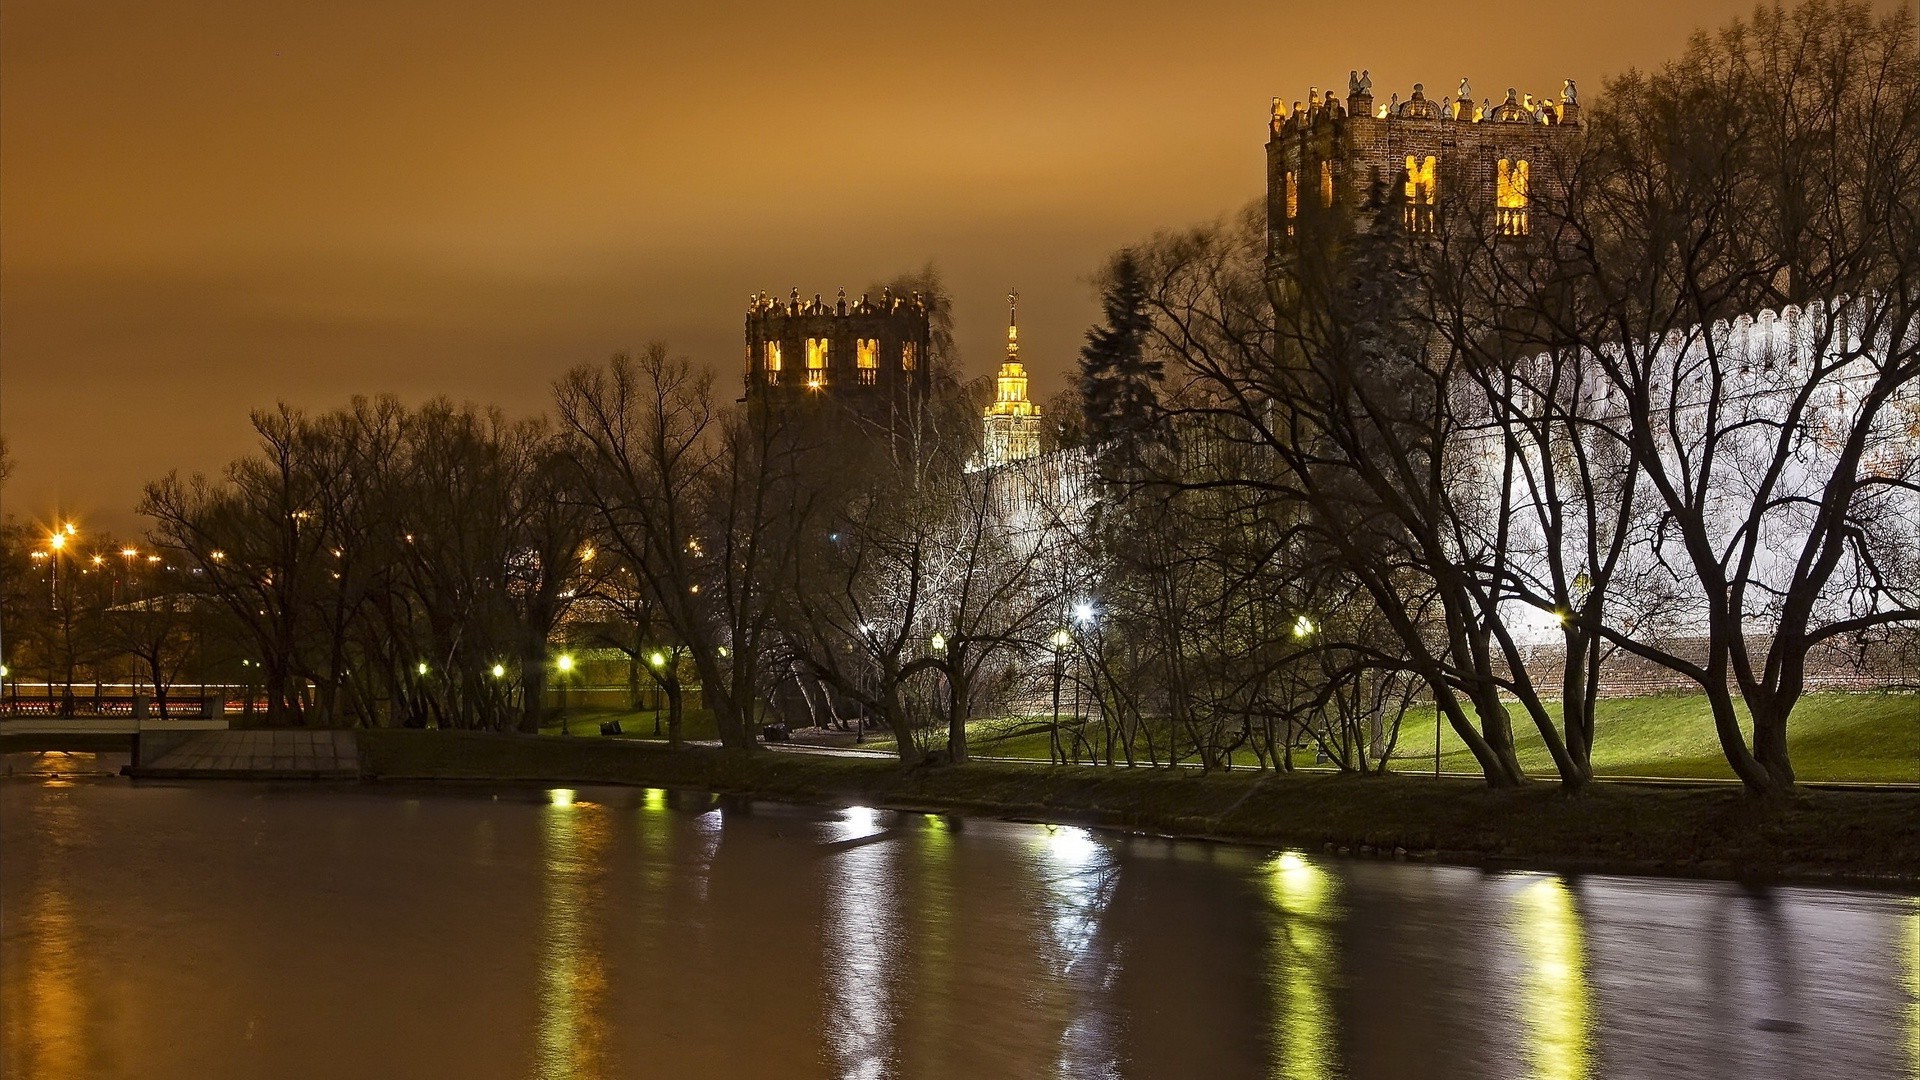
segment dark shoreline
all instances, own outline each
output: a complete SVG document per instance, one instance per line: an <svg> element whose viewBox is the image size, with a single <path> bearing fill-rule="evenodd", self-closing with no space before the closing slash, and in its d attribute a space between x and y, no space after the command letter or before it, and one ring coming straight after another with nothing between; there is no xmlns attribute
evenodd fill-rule
<svg viewBox="0 0 1920 1080"><path fill-rule="evenodd" d="M891 760L766 752L745 755L709 750L672 751L642 744L445 732L363 731L363 766L369 779L395 783L502 782L627 784L697 790L811 804L868 805L901 811L946 813L1143 832L1163 836L1483 867L1859 886L1910 891L1920 888L1920 792L1806 791L1785 805L1762 805L1734 788L1597 788L1571 799L1549 783L1509 792L1491 792L1476 780L1234 772L1207 776L1184 770L1059 767L983 762L906 770Z"/></svg>
<svg viewBox="0 0 1920 1080"><path fill-rule="evenodd" d="M1328 853L1481 867L1853 886L1912 892L1920 888L1920 792L1806 790L1785 804L1763 804L1734 789L1600 786L1571 799L1546 782L1506 793L1490 791L1476 780L1406 776L1367 778L1321 774L1198 773L1188 770L1064 767L986 762L908 770L888 759L770 752L742 754L700 749L675 752L644 743L441 731L367 730L359 732L363 779L393 785L612 784L695 790L788 802L848 805L1062 824ZM8 736L0 751L109 749L101 739L65 748Z"/></svg>

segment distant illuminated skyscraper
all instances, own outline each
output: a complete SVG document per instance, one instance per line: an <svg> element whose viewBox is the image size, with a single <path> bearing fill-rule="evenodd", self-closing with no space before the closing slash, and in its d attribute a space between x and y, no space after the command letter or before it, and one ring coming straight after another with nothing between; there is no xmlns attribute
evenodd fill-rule
<svg viewBox="0 0 1920 1080"><path fill-rule="evenodd" d="M981 459L982 467L993 467L1037 456L1040 452L1041 410L1029 399L1029 379L1018 356L1017 294L1009 293L1009 322L1006 359L997 375L995 400L984 409L984 437Z"/></svg>

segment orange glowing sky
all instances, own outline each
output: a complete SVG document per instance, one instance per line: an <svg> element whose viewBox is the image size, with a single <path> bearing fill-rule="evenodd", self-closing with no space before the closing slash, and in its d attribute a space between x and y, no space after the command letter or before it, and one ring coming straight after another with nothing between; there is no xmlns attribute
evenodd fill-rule
<svg viewBox="0 0 1920 1080"><path fill-rule="evenodd" d="M1508 85L1547 95L1572 75L1591 100L1605 75L1677 54L1690 30L1747 11L1748 0L1630 0L1594 4L1189 2L866 4L579 2L182 0L122 6L89 0L8 0L0 12L0 416L17 464L4 512L45 521L59 511L127 531L141 484L174 468L212 471L248 447L247 410L282 399L319 410L357 393L444 394L533 413L563 369L658 339L737 378L744 299L756 289L832 294L935 261L955 292L962 357L973 374L997 364L1008 287L1021 290L1023 351L1041 396L1057 389L1097 308L1086 278L1111 250L1149 234L1232 211L1260 193L1268 100L1344 83L1349 68L1370 67L1380 100L1418 80L1449 93L1463 73L1496 101Z"/></svg>

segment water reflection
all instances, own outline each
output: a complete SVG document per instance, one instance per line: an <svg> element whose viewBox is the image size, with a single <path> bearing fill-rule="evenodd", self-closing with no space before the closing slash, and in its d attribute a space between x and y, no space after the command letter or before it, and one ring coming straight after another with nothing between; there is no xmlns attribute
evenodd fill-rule
<svg viewBox="0 0 1920 1080"><path fill-rule="evenodd" d="M579 798L573 789L552 790L541 821L544 863L535 1073L544 1080L585 1080L612 1075L607 1044L608 987L599 930L605 913L604 878L610 835L608 808Z"/></svg>
<svg viewBox="0 0 1920 1080"><path fill-rule="evenodd" d="M1881 893L1589 876L1577 878L1319 858L1065 828L729 802L721 813L708 796L624 789L459 794L232 785L133 785L117 780L0 783L0 1073L8 1077L135 1076L203 1080L348 1076L817 1078L1230 1077L1474 1080L1517 1077L1877 1078L1920 1074L1920 901Z"/></svg>
<svg viewBox="0 0 1920 1080"><path fill-rule="evenodd" d="M1069 826L1047 826L1037 845L1043 857L1036 871L1041 882L1049 947L1043 957L1057 990L1069 997L1053 1003L1056 1015L1064 1018L1053 1075L1071 1078L1117 1076L1119 1065L1114 1013L1107 999L1121 961L1101 937L1117 877L1113 852L1088 830Z"/></svg>
<svg viewBox="0 0 1920 1080"><path fill-rule="evenodd" d="M1909 901L1912 909L1907 916L1904 936L1905 950L1905 979L1908 996L1908 1046L1911 1070L1914 1076L1920 1077L1920 897Z"/></svg>
<svg viewBox="0 0 1920 1080"><path fill-rule="evenodd" d="M80 991L82 983L71 899L52 882L23 920L32 945L25 962L26 978L20 994L10 996L5 1011L9 1047L7 1075L62 1080L89 1076L83 1055L85 1019ZM9 921L20 917L18 912L9 912Z"/></svg>
<svg viewBox="0 0 1920 1080"><path fill-rule="evenodd" d="M877 813L866 806L845 809L831 831L837 839L828 870L827 924L822 929L828 977L828 1003L823 1026L840 1078L866 1080L894 1074L892 996L897 928L895 848L891 834L880 826Z"/></svg>
<svg viewBox="0 0 1920 1080"><path fill-rule="evenodd" d="M1284 852L1268 863L1272 903L1275 909L1269 964L1276 992L1276 1014L1273 1026L1273 1076L1290 1080L1316 1080L1339 1075L1336 1032L1330 992L1337 968L1330 931L1339 914L1336 881L1327 871L1294 852Z"/></svg>
<svg viewBox="0 0 1920 1080"><path fill-rule="evenodd" d="M1523 1008L1527 1030L1527 1049L1533 1076L1542 1080L1583 1080L1588 1075L1590 1014L1587 975L1580 920L1573 893L1562 878L1544 877L1518 889L1513 899L1527 976Z"/></svg>
<svg viewBox="0 0 1920 1080"><path fill-rule="evenodd" d="M90 1044L84 1035L87 1019L83 991L90 985L83 970L68 868L56 860L48 868L24 913L17 902L4 906L8 944L23 943L23 951L8 950L3 1022L6 1036L5 1075L62 1079L89 1076L85 1052ZM83 830L72 798L79 793L72 781L49 773L39 782L48 795L26 818L33 846L52 849L48 854L76 856Z"/></svg>

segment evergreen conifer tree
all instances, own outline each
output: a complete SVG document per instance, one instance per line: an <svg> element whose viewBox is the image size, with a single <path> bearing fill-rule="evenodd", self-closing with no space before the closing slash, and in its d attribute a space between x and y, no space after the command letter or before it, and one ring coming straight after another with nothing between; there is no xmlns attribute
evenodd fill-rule
<svg viewBox="0 0 1920 1080"><path fill-rule="evenodd" d="M1102 458L1127 464L1136 463L1154 419L1158 385L1164 378L1162 362L1147 355L1146 341L1151 325L1147 309L1146 283L1138 262L1131 252L1122 252L1114 261L1103 296L1105 323L1090 330L1080 356L1080 383L1088 439Z"/></svg>

